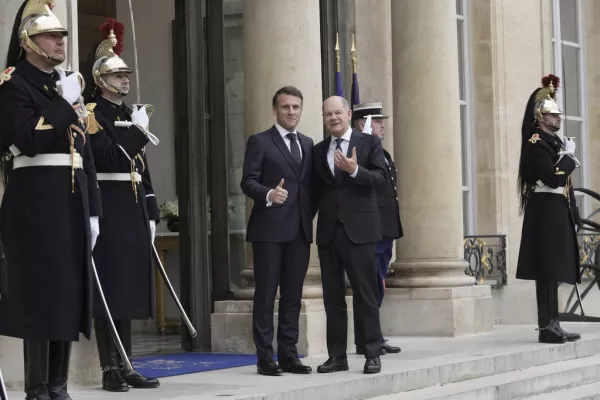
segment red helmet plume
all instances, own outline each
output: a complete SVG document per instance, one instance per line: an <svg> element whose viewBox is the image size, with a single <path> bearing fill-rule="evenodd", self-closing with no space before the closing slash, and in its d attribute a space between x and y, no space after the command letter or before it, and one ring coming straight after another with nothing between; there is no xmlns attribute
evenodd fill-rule
<svg viewBox="0 0 600 400"><path fill-rule="evenodd" d="M551 74L548 75L543 77L541 81L542 85L542 87L547 87L551 82L555 90L549 95L554 99L556 92L559 87L560 83L560 79L558 76Z"/></svg>
<svg viewBox="0 0 600 400"><path fill-rule="evenodd" d="M124 48L124 25L112 18L109 18L107 22L103 24L100 28L100 30L104 39L110 35L110 31L113 30L114 35L116 36L117 44L114 46L113 51L116 55L120 55Z"/></svg>

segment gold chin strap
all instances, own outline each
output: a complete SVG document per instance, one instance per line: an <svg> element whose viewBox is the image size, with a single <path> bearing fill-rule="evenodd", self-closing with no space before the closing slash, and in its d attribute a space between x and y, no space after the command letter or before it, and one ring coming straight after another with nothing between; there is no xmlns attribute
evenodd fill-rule
<svg viewBox="0 0 600 400"><path fill-rule="evenodd" d="M123 93L121 92L113 86L109 84L106 80L104 80L98 72L99 71L94 71L94 77L96 82L100 87L100 84L113 93L123 96Z"/></svg>
<svg viewBox="0 0 600 400"><path fill-rule="evenodd" d="M61 63L62 61L54 59L33 42L27 33L27 31L23 30L21 34L22 41L23 41L36 53L43 57L56 63L57 65Z"/></svg>

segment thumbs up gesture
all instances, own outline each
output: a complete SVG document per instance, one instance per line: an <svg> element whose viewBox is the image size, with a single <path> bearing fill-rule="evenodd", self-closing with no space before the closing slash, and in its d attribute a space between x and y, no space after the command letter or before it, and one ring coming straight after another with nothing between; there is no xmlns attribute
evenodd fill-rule
<svg viewBox="0 0 600 400"><path fill-rule="evenodd" d="M269 196L269 200L274 203L278 204L282 204L286 201L288 196L288 192L283 187L284 183L284 179L282 178L279 184L270 192Z"/></svg>
<svg viewBox="0 0 600 400"><path fill-rule="evenodd" d="M357 160L356 149L354 146L352 149L352 156L349 158L341 151L339 149L335 151L334 158L334 162L335 166L348 173L352 175L355 171L357 166Z"/></svg>

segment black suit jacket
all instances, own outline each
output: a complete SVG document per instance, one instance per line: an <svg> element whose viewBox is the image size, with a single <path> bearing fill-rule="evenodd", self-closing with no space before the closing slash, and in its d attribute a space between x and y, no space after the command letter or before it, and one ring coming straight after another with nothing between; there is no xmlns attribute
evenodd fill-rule
<svg viewBox="0 0 600 400"><path fill-rule="evenodd" d="M317 228L317 245L328 245L332 240L336 225L338 221L342 223L349 238L354 243L360 244L378 242L381 238L381 228L375 188L385 185L386 169L382 145L378 137L361 133L353 129L347 155L349 158L352 154L352 148L356 147L358 170L357 177L353 178L347 173L343 171L340 183L335 180L327 160L327 155L331 142L331 137L324 140L314 147L313 156L314 170L313 193L313 201L314 211L319 213Z"/></svg>
<svg viewBox="0 0 600 400"><path fill-rule="evenodd" d="M385 150L383 150L386 161L387 159L386 170L386 181L384 185L376 189L376 193L381 222L382 236L386 238L398 239L404 236L400 219L397 189L397 170L390 154Z"/></svg>
<svg viewBox="0 0 600 400"><path fill-rule="evenodd" d="M255 134L249 137L245 154L241 187L244 194L254 200L253 206L248 225L246 240L250 242L290 242L296 239L301 228L307 241L312 243L312 233L311 186L313 143L312 139L298 132L298 140L301 147L303 163L301 167L294 159L275 125L269 130ZM266 196L268 192L279 184L283 177L284 182L283 188L288 191L288 199L282 204L273 204L267 208Z"/></svg>

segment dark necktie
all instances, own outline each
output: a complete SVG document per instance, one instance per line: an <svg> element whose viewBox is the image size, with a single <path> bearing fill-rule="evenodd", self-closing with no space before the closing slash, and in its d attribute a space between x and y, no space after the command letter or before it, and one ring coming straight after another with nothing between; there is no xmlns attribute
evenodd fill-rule
<svg viewBox="0 0 600 400"><path fill-rule="evenodd" d="M292 156L299 165L302 164L302 160L296 134L292 133L287 134L287 136L290 141L290 148L291 154Z"/></svg>
<svg viewBox="0 0 600 400"><path fill-rule="evenodd" d="M334 176L337 181L340 181L342 176L342 170L336 166L334 161ZM340 138L336 138L338 139L335 139L336 143L336 150L340 150L343 154L343 149L342 149L341 145L344 139Z"/></svg>

